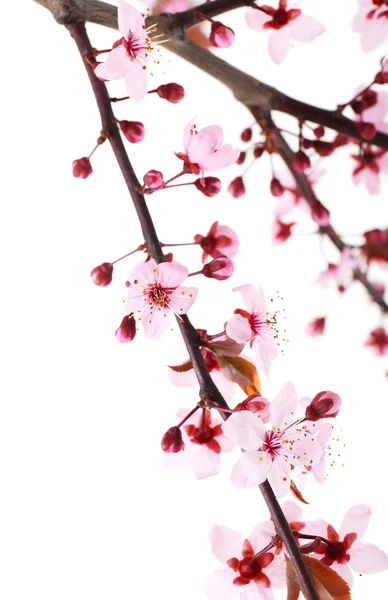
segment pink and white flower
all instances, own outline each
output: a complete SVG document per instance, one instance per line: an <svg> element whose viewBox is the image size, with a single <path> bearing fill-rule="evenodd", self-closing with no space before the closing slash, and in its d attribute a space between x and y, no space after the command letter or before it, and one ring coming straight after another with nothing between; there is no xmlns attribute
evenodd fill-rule
<svg viewBox="0 0 388 600"><path fill-rule="evenodd" d="M123 37L115 43L104 63L98 65L95 70L95 74L100 78L107 81L125 78L125 83L129 97L139 103L147 93L148 81L147 62L151 59L156 46L159 42L155 41L159 38L150 32L154 30L155 26L145 28L145 20L142 14L124 0L118 0L118 28Z"/></svg>
<svg viewBox="0 0 388 600"><path fill-rule="evenodd" d="M221 569L216 570L209 578L206 584L206 591L210 600L227 600L239 594L240 600L274 600L272 588L281 588L285 586L285 562L283 558L275 557L273 553L267 552L255 558L255 554L263 548L256 544L251 534L244 540L243 536L236 531L226 527L216 525L211 528L209 537L212 551L220 562L225 566Z"/></svg>
<svg viewBox="0 0 388 600"><path fill-rule="evenodd" d="M268 311L263 292L261 288L256 289L250 284L246 284L232 289L240 292L245 304L246 310L238 308L228 322L226 328L227 335L239 343L244 343L249 342L251 347L253 347L258 367L268 375L270 367L270 363L277 355L277 345L275 340L277 333L273 326L276 324L276 316L273 312L271 315Z"/></svg>
<svg viewBox="0 0 388 600"><path fill-rule="evenodd" d="M125 306L128 314L132 312L136 320L142 323L146 337L157 339L168 327L169 323L168 316L171 311L178 315L186 313L192 305L199 289L192 287L184 287L180 285L188 274L188 269L176 261L160 263L158 266L153 258L135 266L128 279L129 291Z"/></svg>
<svg viewBox="0 0 388 600"><path fill-rule="evenodd" d="M352 22L352 30L361 34L360 44L364 51L368 52L374 50L388 39L388 8L385 0L359 0L359 6L358 11Z"/></svg>
<svg viewBox="0 0 388 600"><path fill-rule="evenodd" d="M287 9L287 0L280 0L277 9L267 5L257 8L248 10L245 16L248 26L255 31L262 32L268 30L272 30L268 40L268 47L269 55L275 63L280 64L285 58L292 44L292 40L300 42L311 42L325 31L324 27L318 20L311 16L303 15L301 10L295 8Z"/></svg>
<svg viewBox="0 0 388 600"><path fill-rule="evenodd" d="M369 192L369 193L374 195L380 193L380 174L384 173L384 174L388 173L388 160L387 151L378 149L373 150L369 144L366 144L361 154L352 155L352 157L357 163L357 165L353 171L353 180L356 185L363 183Z"/></svg>
<svg viewBox="0 0 388 600"><path fill-rule="evenodd" d="M347 247L342 252L339 262L335 264L330 263L327 269L319 275L315 282L325 288L334 283L338 286L342 287L348 284L352 279L353 275L353 271L357 266L357 261L353 255L351 248Z"/></svg>
<svg viewBox="0 0 388 600"><path fill-rule="evenodd" d="M244 454L238 459L232 471L231 480L235 486L241 488L254 487L264 482L267 478L278 497L284 496L288 491L290 484L292 467L311 465L319 461L322 454L322 448L316 437L296 422L295 416L298 406L298 399L293 383L287 383L275 398L270 407L270 421L273 427L268 430L262 422L255 415L248 411L244 411L232 414L222 427L224 432L232 441L245 450Z"/></svg>
<svg viewBox="0 0 388 600"><path fill-rule="evenodd" d="M223 141L223 131L221 127L216 125L206 127L198 131L195 124L195 119L192 119L186 126L184 130L183 137L184 153L176 153L177 157L184 161L188 171L197 174L205 172L210 172L225 168L235 163L240 155L240 151L232 148L231 144L222 145Z"/></svg>
<svg viewBox="0 0 388 600"><path fill-rule="evenodd" d="M197 234L194 237L194 241L203 249L202 260L204 264L208 256L215 258L222 256L226 256L232 258L236 256L239 246L239 240L236 233L232 229L224 225L220 225L217 220L212 225L208 233L204 236Z"/></svg>
<svg viewBox="0 0 388 600"><path fill-rule="evenodd" d="M263 548L269 544L271 540L277 533L272 518L270 520L260 523L254 528L250 535L250 540L255 547ZM282 511L288 522L291 530L299 532L303 530L306 524L302 519L302 515L303 511L301 507L294 502L287 499L281 506ZM284 545L280 542L274 550L275 555L279 555L283 551Z"/></svg>
<svg viewBox="0 0 388 600"><path fill-rule="evenodd" d="M316 551L316 558L320 558L321 562L333 569L352 587L353 575L351 569L359 574L372 574L388 569L388 555L373 544L361 542L359 541L367 529L372 511L369 506L361 504L352 507L346 512L338 532L327 522L320 520L307 523L304 533L326 538L327 542L323 541Z"/></svg>

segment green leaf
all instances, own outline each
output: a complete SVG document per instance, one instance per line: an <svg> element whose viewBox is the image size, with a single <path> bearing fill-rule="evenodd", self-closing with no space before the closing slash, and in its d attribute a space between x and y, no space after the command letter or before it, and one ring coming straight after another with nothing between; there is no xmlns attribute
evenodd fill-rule
<svg viewBox="0 0 388 600"><path fill-rule="evenodd" d="M261 390L261 383L255 365L244 358L240 356L217 356L217 361L225 377L239 385L247 395L260 394Z"/></svg>

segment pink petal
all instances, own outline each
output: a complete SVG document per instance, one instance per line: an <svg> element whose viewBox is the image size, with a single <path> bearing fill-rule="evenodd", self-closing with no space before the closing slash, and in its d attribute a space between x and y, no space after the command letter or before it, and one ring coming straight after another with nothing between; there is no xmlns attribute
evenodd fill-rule
<svg viewBox="0 0 388 600"><path fill-rule="evenodd" d="M183 372L177 372L172 369L168 369L168 374L171 381L175 386L181 387L196 385L198 382L197 378L193 369Z"/></svg>
<svg viewBox="0 0 388 600"><path fill-rule="evenodd" d="M239 343L244 343L250 340L252 332L248 319L238 314L234 314L229 320L226 326L226 332L229 337L233 339Z"/></svg>
<svg viewBox="0 0 388 600"><path fill-rule="evenodd" d="M312 471L313 475L315 479L318 483L323 484L325 480L326 474L326 460L323 454L320 460L320 461L313 466Z"/></svg>
<svg viewBox="0 0 388 600"><path fill-rule="evenodd" d="M216 170L225 168L235 163L240 155L240 151L232 148L231 144L227 144L212 154L206 157L199 160L198 163L203 170L207 172L211 172Z"/></svg>
<svg viewBox="0 0 388 600"><path fill-rule="evenodd" d="M271 582L271 587L282 589L286 586L286 562L283 556L276 556L272 562L269 566L265 568L265 573L269 578Z"/></svg>
<svg viewBox="0 0 388 600"><path fill-rule="evenodd" d="M266 428L265 427L259 418L249 411L242 411L232 414L222 425L223 431L227 437L244 450L253 451L257 450L262 444L265 438L266 432Z"/></svg>
<svg viewBox="0 0 388 600"><path fill-rule="evenodd" d="M178 262L174 261L170 263L167 262L161 263L157 266L157 280L163 288L175 288L179 286L187 277L189 270Z"/></svg>
<svg viewBox="0 0 388 600"><path fill-rule="evenodd" d="M215 438L219 445L220 445L222 452L228 452L234 449L235 445L233 441L225 435L221 434Z"/></svg>
<svg viewBox="0 0 388 600"><path fill-rule="evenodd" d="M123 0L118 0L118 27L121 34L128 40L129 33L133 33L141 30L145 22L144 17L133 7L129 4Z"/></svg>
<svg viewBox="0 0 388 600"><path fill-rule="evenodd" d="M331 565L331 568L334 570L348 583L349 587L352 587L353 583L353 575L348 565L346 564L340 564L336 562Z"/></svg>
<svg viewBox="0 0 388 600"><path fill-rule="evenodd" d="M288 28L290 32L291 38L292 38L299 42L309 42L313 41L316 37L325 32L325 28L318 20L313 17L302 14L288 24Z"/></svg>
<svg viewBox="0 0 388 600"><path fill-rule="evenodd" d="M388 173L388 156L386 155L380 159L379 164L380 171L384 173Z"/></svg>
<svg viewBox="0 0 388 600"><path fill-rule="evenodd" d="M168 329L169 325L168 313L166 313L162 308L160 311L155 309L151 312L149 305L142 314L141 318L141 322L144 328L144 332L146 337L153 339L159 338L162 333Z"/></svg>
<svg viewBox="0 0 388 600"><path fill-rule="evenodd" d="M147 297L140 291L134 287L130 286L128 293L128 297L125 303L125 308L126 314L132 313L137 313L142 311L146 308L147 304ZM135 315L136 320L138 315Z"/></svg>
<svg viewBox="0 0 388 600"><path fill-rule="evenodd" d="M221 237L228 238L229 242L227 246L220 246L220 250L222 253L230 258L232 258L236 256L240 245L239 240L237 235L230 227L223 225L217 224L216 235L217 238Z"/></svg>
<svg viewBox="0 0 388 600"><path fill-rule="evenodd" d="M119 45L111 50L105 62L97 66L94 72L100 78L108 81L122 78L126 76L130 67L132 61L123 45Z"/></svg>
<svg viewBox="0 0 388 600"><path fill-rule="evenodd" d="M224 376L220 370L214 369L210 373L214 382L225 399L228 403L233 398L235 391L235 384L233 381L229 380Z"/></svg>
<svg viewBox="0 0 388 600"><path fill-rule="evenodd" d="M361 504L354 506L347 511L343 519L338 534L342 537L349 533L356 533L359 540L365 532L368 526L372 511L371 507L365 504Z"/></svg>
<svg viewBox="0 0 388 600"><path fill-rule="evenodd" d="M303 532L304 533L317 536L326 537L327 539L328 531L328 527L329 523L321 519L317 519L319 520L311 521L307 522Z"/></svg>
<svg viewBox="0 0 388 600"><path fill-rule="evenodd" d="M249 313L251 313L257 310L261 312L265 312L266 306L263 292L260 287L257 291L252 284L246 284L233 288L233 292L237 291L241 293L246 308Z"/></svg>
<svg viewBox="0 0 388 600"><path fill-rule="evenodd" d="M296 415L298 404L298 398L294 384L291 382L287 382L281 389L273 401L270 407L270 421L273 426L279 429L283 429L293 423L296 419Z"/></svg>
<svg viewBox="0 0 388 600"><path fill-rule="evenodd" d="M365 185L370 194L374 195L380 193L380 181L379 174L377 174L368 169L364 169L359 173L353 176L353 179L357 186L361 181Z"/></svg>
<svg viewBox="0 0 388 600"><path fill-rule="evenodd" d="M223 138L223 129L219 126L216 125L210 126L204 128L198 132L190 135L188 153L191 162L196 164L206 157L213 154L221 146Z"/></svg>
<svg viewBox="0 0 388 600"><path fill-rule="evenodd" d="M231 480L232 484L241 489L255 487L261 483L263 483L267 477L268 472L271 467L272 462L267 453L255 451L257 452L245 452L234 465L231 475Z"/></svg>
<svg viewBox="0 0 388 600"><path fill-rule="evenodd" d="M156 283L157 265L154 259L150 259L149 261L139 263L132 269L128 278L131 287L141 291L150 283Z"/></svg>
<svg viewBox="0 0 388 600"><path fill-rule="evenodd" d="M188 154L189 148L191 142L192 136L191 132L193 129L195 123L196 117L195 117L185 126L183 134L183 143L186 154Z"/></svg>
<svg viewBox="0 0 388 600"><path fill-rule="evenodd" d="M260 32L264 31L263 26L265 23L271 20L270 16L259 10L255 9L249 9L245 14L245 18L247 23L250 28L256 31Z"/></svg>
<svg viewBox="0 0 388 600"><path fill-rule="evenodd" d="M220 470L221 463L219 454L217 454L211 450L204 444L200 445L192 443L188 443L186 446L185 452L187 452L187 457L197 479L201 479L218 474Z"/></svg>
<svg viewBox="0 0 388 600"><path fill-rule="evenodd" d="M293 465L301 465L299 466L314 464L318 462L322 455L322 448L318 441L317 436L313 436L309 433L305 431L302 433L296 429L299 427L293 427L284 436L286 440L290 443L290 448L286 443L283 447L283 451L288 453L288 458Z"/></svg>
<svg viewBox="0 0 388 600"><path fill-rule="evenodd" d="M148 75L147 70L142 68L142 66L139 61L136 59L129 63L129 67L127 70L127 75L125 81L127 91L129 96L134 102L138 103L144 98L147 93L148 87Z"/></svg>
<svg viewBox="0 0 388 600"><path fill-rule="evenodd" d="M291 46L289 30L286 28L281 29L273 31L270 35L268 41L268 50L269 54L272 59L276 64L280 64L285 58Z"/></svg>
<svg viewBox="0 0 388 600"><path fill-rule="evenodd" d="M268 376L269 375L270 367L271 360L276 357L277 353L277 349L276 344L273 338L264 340L257 336L253 343L253 348L255 352L255 356L258 368L262 371Z"/></svg>
<svg viewBox="0 0 388 600"><path fill-rule="evenodd" d="M221 569L213 572L205 584L205 588L207 595L210 600L228 600L237 594L238 588L232 583L236 575L231 568L226 569Z"/></svg>
<svg viewBox="0 0 388 600"><path fill-rule="evenodd" d="M350 558L349 564L353 570L360 574L368 574L377 573L388 569L388 557L386 553L373 544L356 542L349 550Z"/></svg>
<svg viewBox="0 0 388 600"><path fill-rule="evenodd" d="M186 314L194 302L196 298L198 292L198 288L192 287L180 286L175 290L171 293L169 306L171 310L177 314Z"/></svg>
<svg viewBox="0 0 388 600"><path fill-rule="evenodd" d="M378 46L384 42L388 34L388 28L387 23L385 19L375 19L366 22L366 25L361 35L360 43L362 48L365 52L369 52L375 50Z"/></svg>
<svg viewBox="0 0 388 600"><path fill-rule="evenodd" d="M244 539L240 533L234 530L224 526L214 525L209 532L209 536L212 552L221 563L226 563L229 559L234 557L238 558L242 557L242 551Z"/></svg>
<svg viewBox="0 0 388 600"><path fill-rule="evenodd" d="M302 520L303 510L300 505L298 505L294 502L290 500L286 500L282 505L282 510L286 517L288 522L301 522Z"/></svg>
<svg viewBox="0 0 388 600"><path fill-rule="evenodd" d="M240 600L273 600L273 594L271 589L266 589L258 583L252 581L247 585L243 586L240 590Z"/></svg>
<svg viewBox="0 0 388 600"><path fill-rule="evenodd" d="M248 537L249 541L250 541L255 552L259 551L267 545L271 540L271 539L276 533L273 522L271 521L265 521L265 522L258 524L250 533Z"/></svg>
<svg viewBox="0 0 388 600"><path fill-rule="evenodd" d="M290 483L291 469L291 465L284 456L280 455L273 460L272 465L269 471L268 475L268 479L274 491L275 495L279 498L284 497L289 490Z"/></svg>

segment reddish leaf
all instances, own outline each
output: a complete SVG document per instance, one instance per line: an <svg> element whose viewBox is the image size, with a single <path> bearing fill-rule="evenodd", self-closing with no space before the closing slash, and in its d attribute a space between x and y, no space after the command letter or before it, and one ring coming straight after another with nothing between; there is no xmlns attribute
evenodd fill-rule
<svg viewBox="0 0 388 600"><path fill-rule="evenodd" d="M304 556L303 558L308 568L320 600L351 600L350 590L348 585L335 571L318 560L308 556ZM287 583L288 593L287 600L298 600L300 588L292 561L287 558Z"/></svg>
<svg viewBox="0 0 388 600"><path fill-rule="evenodd" d="M176 372L186 372L192 369L193 368L192 364L190 360L188 360L188 361L182 364L174 366L169 365L168 368L169 368Z"/></svg>
<svg viewBox="0 0 388 600"><path fill-rule="evenodd" d="M292 561L286 556L286 567L287 565L286 574L287 596L287 600L298 600L300 593L300 588L295 571L293 565Z"/></svg>
<svg viewBox="0 0 388 600"><path fill-rule="evenodd" d="M247 395L260 394L261 390L261 385L255 365L244 358L240 356L217 356L217 361L220 366L225 377L239 385Z"/></svg>
<svg viewBox="0 0 388 600"><path fill-rule="evenodd" d="M290 485L290 489L293 495L300 501L305 504L309 504L310 503L306 501L298 488L294 482L294 481L291 480Z"/></svg>
<svg viewBox="0 0 388 600"><path fill-rule="evenodd" d="M209 349L217 355L224 356L237 356L241 353L244 348L245 344L240 344L229 338L227 340L223 340L214 342L209 342L207 345Z"/></svg>

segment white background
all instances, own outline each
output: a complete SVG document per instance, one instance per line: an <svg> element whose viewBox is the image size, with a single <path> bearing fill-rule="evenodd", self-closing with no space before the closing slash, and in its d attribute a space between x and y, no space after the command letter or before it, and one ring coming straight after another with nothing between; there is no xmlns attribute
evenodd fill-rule
<svg viewBox="0 0 388 600"><path fill-rule="evenodd" d="M196 403L196 388L173 388L169 382L165 365L185 358L177 333L167 333L157 342L146 340L141 332L132 344L119 345L113 334L123 315L124 282L137 257L117 266L112 286L100 290L91 283L89 270L102 262L113 260L143 242L134 209L107 143L93 157L94 174L84 182L71 177L71 161L90 152L99 133L99 117L86 75L72 40L44 9L30 1L10 3L2 20L2 132L1 300L2 394L0 424L0 597L5 600L87 600L167 597L171 600L204 600L203 582L217 564L208 547L208 529L216 522L245 532L269 516L257 489L240 491L230 485L228 476L239 451L225 457L221 475L197 483L189 469L164 469L160 435L175 422L176 409ZM338 253L312 235L297 236L282 247L271 246L270 237L274 199L268 192L269 168L265 157L248 172L246 197L235 200L224 191L211 200L190 187L155 194L148 202L162 242L191 241L195 233L205 234L215 219L234 228L242 239L233 279L223 282L197 280L201 292L189 315L195 325L216 333L237 305L230 288L246 282L263 285L269 296L280 290L286 315L288 342L283 356L274 363L269 381L263 383L263 394L271 399L286 381L293 380L301 396L331 388L343 397L343 409L335 424L340 458L323 486L309 482L305 518L324 518L337 527L346 509L356 503L370 503L374 514L364 539L387 549L386 482L387 364L361 346L369 331L379 323L379 312L356 283L344 297L311 285L326 263L324 256L336 261ZM222 19L238 32L233 48L218 53L244 70L294 96L330 109L350 98L355 88L376 74L384 49L364 56L350 25L356 2L309 1L301 7L325 23L328 32L307 46L297 45L280 67L269 60L265 36L246 29L242 9ZM176 106L151 95L140 106L124 103L116 108L120 118L144 121L147 133L144 143L127 147L139 177L152 167L171 177L181 166L172 151L180 151L183 126L196 114L198 127L216 123L224 127L226 140L239 147L239 134L252 118L219 83L167 53L168 59L158 82L179 81L186 89L186 99ZM377 198L352 185L350 148L326 162L327 174L316 189L340 233L354 234L376 226L386 227L386 186ZM388 574L356 578L353 600L384 596ZM303 329L311 317L330 314L326 335L320 339L305 338ZM91 42L102 49L117 39L117 33L90 25ZM198 248L182 248L173 255L192 270L199 268L200 254ZM310 220L302 215L297 231L305 233L315 230ZM221 175L225 187L240 168L234 167ZM125 91L121 81L112 88L117 95Z"/></svg>

